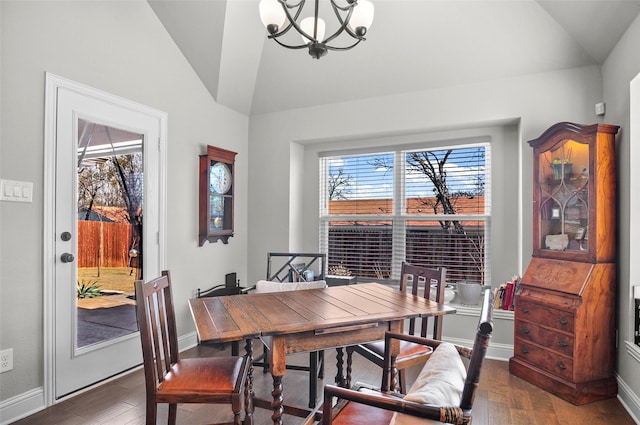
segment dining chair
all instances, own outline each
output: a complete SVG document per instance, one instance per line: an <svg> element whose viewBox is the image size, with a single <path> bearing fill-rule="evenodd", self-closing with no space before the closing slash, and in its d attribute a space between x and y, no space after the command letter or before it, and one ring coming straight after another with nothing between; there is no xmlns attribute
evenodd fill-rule
<svg viewBox="0 0 640 425"><path fill-rule="evenodd" d="M230 404L233 415L233 425L241 425L241 411L244 405L245 415L252 416L253 405L249 397L248 377L249 363L247 358L238 356L179 359L176 323L171 288L171 280L169 271L163 271L161 276L147 282L140 280L135 281L135 292L137 304L137 317L141 337L146 393L146 425L155 425L157 418L157 405L161 403L169 404L168 415L168 424L175 425L177 417L177 403L185 403Z"/></svg>
<svg viewBox="0 0 640 425"><path fill-rule="evenodd" d="M437 269L418 266L403 262L401 268L400 291L423 297L440 303L444 303L444 291L446 284L446 268L442 267ZM401 341L400 350L396 360L396 366L399 372L400 391L405 392L406 378L405 370L414 365L424 363L433 351L431 347L406 341ZM351 368L353 351L382 368L384 367L385 342L381 340L368 343L347 347L347 383L351 382ZM428 336L429 320L433 322L431 338L439 341L442 337L442 316L435 317L418 319L414 318L408 320L408 335L416 335L419 323L420 336L424 337Z"/></svg>
<svg viewBox="0 0 640 425"><path fill-rule="evenodd" d="M480 379L480 375L493 329L493 305L491 291L487 289L483 295L483 302L479 321L472 349L441 341L403 334L386 333L385 338L387 348L393 339L426 345L433 349L433 354L426 362L407 395L400 394L393 391L394 383L389 379L380 391L363 384L357 384L352 389L329 385L325 385L322 425L350 425L357 423L384 425L423 425L447 423L458 424L471 424L473 404ZM393 376L394 359L388 349L385 353L385 367L388 371L387 376Z"/></svg>
<svg viewBox="0 0 640 425"><path fill-rule="evenodd" d="M217 297L231 295L238 295L247 292L250 288L241 287L240 282L237 278L237 273L234 272L225 274L225 283L216 285L208 289L202 290L198 287L196 293L196 298L202 298ZM240 352L240 341L233 341L230 343L231 349L231 354L234 356L238 356ZM205 345L214 346L222 350L227 348L227 343L203 343L198 340L198 345Z"/></svg>

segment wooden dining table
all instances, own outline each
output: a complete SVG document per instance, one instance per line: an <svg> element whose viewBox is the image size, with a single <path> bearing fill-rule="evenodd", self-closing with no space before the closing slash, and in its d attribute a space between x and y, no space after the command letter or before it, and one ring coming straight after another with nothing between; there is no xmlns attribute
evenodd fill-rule
<svg viewBox="0 0 640 425"><path fill-rule="evenodd" d="M268 406L255 399L256 406L273 408L273 424L281 424L283 412L303 416L301 407L285 406L282 394L282 381L286 371L286 354L337 348L338 371L335 380L338 385L348 385L343 374L342 347L383 339L385 331L402 332L404 319L443 315L456 312L453 307L431 301L419 296L402 293L390 287L375 282L328 288L269 293L255 293L206 298L190 299L189 303L199 340L203 343L221 343L246 340L245 350L252 357L251 339L259 338L271 351L269 365L273 380L272 402ZM315 412L307 411L307 423L313 423ZM391 352L398 352L399 346L391 346Z"/></svg>

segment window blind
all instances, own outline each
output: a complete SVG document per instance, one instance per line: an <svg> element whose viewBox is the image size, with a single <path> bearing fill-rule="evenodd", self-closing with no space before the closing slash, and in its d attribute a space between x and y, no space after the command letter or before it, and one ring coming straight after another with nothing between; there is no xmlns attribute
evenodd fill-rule
<svg viewBox="0 0 640 425"><path fill-rule="evenodd" d="M361 278L398 279L402 261L430 267L447 267L449 281L471 280L488 283L490 204L490 151L488 142L471 145L446 147L438 149L372 153L321 158L321 193L320 230L321 250L327 253L329 270L338 266Z"/></svg>

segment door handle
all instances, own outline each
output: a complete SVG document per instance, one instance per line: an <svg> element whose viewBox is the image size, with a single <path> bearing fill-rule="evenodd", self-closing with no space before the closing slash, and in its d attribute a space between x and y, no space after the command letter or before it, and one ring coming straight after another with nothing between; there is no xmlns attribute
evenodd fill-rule
<svg viewBox="0 0 640 425"><path fill-rule="evenodd" d="M73 260L75 259L73 254L69 253L63 253L60 258L63 263L67 263L75 261Z"/></svg>

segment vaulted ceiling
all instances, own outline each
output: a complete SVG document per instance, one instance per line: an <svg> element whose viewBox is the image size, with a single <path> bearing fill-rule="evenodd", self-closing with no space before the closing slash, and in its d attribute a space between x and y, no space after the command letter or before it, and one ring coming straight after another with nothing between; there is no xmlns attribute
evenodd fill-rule
<svg viewBox="0 0 640 425"><path fill-rule="evenodd" d="M331 51L319 60L312 59L305 50L288 50L270 41L258 15L258 0L147 0L203 83L218 103L249 115L464 84L535 73L602 64L640 10L640 0L371 0L375 6L375 17L365 42L346 52Z"/></svg>

